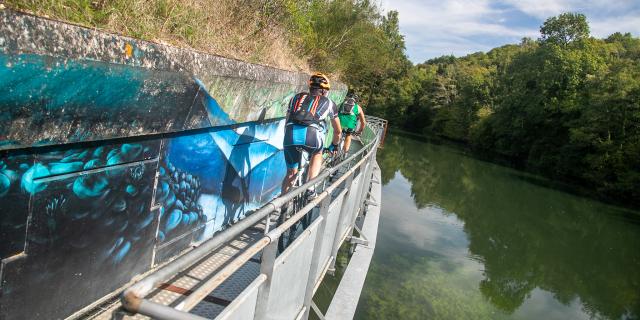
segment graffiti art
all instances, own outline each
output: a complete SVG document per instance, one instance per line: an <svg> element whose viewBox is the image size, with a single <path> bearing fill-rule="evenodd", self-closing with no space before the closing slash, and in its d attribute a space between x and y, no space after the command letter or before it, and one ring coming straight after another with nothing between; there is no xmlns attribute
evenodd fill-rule
<svg viewBox="0 0 640 320"><path fill-rule="evenodd" d="M230 77L207 71L204 64L185 69L178 58L168 56L170 51L182 58L196 56L152 44L0 10L0 111L0 319L58 319L65 318L128 283L131 279L180 254L197 243L207 240L244 218L277 196L286 170L282 149L286 103L305 83L299 75L235 61L244 76ZM215 66L228 66L230 62L221 58L200 56L196 62L225 60ZM67 47L62 39L87 42L87 46ZM256 70L263 74L266 81L243 78ZM332 92L336 100L345 94L343 90ZM126 47L124 58L116 55Z"/></svg>
<svg viewBox="0 0 640 320"><path fill-rule="evenodd" d="M212 237L276 196L285 172L282 151L283 120L274 120L167 135L121 142L98 141L51 145L61 141L74 142L99 136L105 138L104 133L88 124L102 121L106 112L93 114L80 108L96 109L108 108L118 121L129 104L126 99L137 99L138 105L157 104L161 101L144 102L145 93L125 95L120 93L111 106L96 105L99 99L83 92L97 88L90 86L80 87L64 101L40 84L42 90L8 95L0 106L12 110L18 105L34 105L37 112L58 112L53 119L65 119L66 110L81 110L86 116L74 130L55 134L72 137L66 140L48 137L35 141L48 131L34 130L27 143L44 146L3 151L0 161L0 233L2 237L0 253L3 259L0 316L18 319L41 319L66 316L126 283L131 277L146 271L154 265L174 257L192 245ZM193 105L202 105L204 123L233 124L197 79L181 83L197 88L179 91L190 92L188 113ZM48 74L52 83L72 80L79 71L58 69ZM86 73L99 72L97 79L120 73L92 67L83 68ZM25 296L40 302L26 308L20 302ZM123 85L114 90L147 90L133 85ZM11 114L8 121L14 130L19 114ZM25 79L34 88L36 73ZM149 114L145 121L156 123L148 109L140 108ZM134 115L122 128L138 121ZM69 302L67 298L71 293L79 299ZM54 288L60 292L43 291L39 288ZM27 59L21 61L26 65L38 64ZM31 100L33 95L41 95L37 103ZM36 124L30 123L24 133Z"/></svg>

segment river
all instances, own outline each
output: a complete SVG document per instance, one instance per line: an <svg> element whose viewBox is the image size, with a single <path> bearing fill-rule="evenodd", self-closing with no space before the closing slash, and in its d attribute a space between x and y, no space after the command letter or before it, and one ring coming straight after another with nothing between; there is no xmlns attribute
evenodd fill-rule
<svg viewBox="0 0 640 320"><path fill-rule="evenodd" d="M536 176L473 158L463 151L447 146L428 143L396 135L389 135L383 149L378 155L378 162L382 170L382 209L376 249L358 307L355 319L638 319L640 315L640 213L616 207L547 187L547 181Z"/></svg>

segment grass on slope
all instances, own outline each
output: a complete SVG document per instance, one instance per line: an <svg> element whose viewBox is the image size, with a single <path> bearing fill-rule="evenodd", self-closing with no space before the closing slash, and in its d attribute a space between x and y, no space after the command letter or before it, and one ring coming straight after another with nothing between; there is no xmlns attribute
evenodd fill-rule
<svg viewBox="0 0 640 320"><path fill-rule="evenodd" d="M286 10L279 1L265 0L102 0L5 0L6 5L12 8L55 19L74 23L88 27L101 29L137 38L179 46L256 63L260 63L291 70L308 71L308 65L304 60L296 56L289 44L287 31L279 22L284 20Z"/></svg>

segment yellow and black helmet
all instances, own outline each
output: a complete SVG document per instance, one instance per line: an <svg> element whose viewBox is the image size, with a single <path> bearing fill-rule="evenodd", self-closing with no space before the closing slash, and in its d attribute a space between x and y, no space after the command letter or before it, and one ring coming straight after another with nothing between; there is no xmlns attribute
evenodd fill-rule
<svg viewBox="0 0 640 320"><path fill-rule="evenodd" d="M309 82L309 87L312 88L318 88L328 90L330 90L330 83L328 77L322 73L318 72L316 72L310 77Z"/></svg>

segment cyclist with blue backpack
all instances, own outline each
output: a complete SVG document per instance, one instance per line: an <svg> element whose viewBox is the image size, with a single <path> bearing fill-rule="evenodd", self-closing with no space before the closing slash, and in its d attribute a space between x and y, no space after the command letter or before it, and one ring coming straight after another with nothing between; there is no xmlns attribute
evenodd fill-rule
<svg viewBox="0 0 640 320"><path fill-rule="evenodd" d="M292 186L296 177L303 152L307 152L310 156L307 180L311 180L319 174L322 164L322 154L327 127L327 120L331 121L333 132L332 151L337 151L341 135L341 129L337 107L327 96L330 89L329 79L323 73L314 73L309 80L309 92L302 92L295 95L289 103L283 144L287 173L282 186L282 194L286 193ZM307 198L313 197L315 190L307 190Z"/></svg>
<svg viewBox="0 0 640 320"><path fill-rule="evenodd" d="M344 100L339 109L339 117L342 130L342 133L345 134L345 139L342 152L343 154L347 154L349 150L351 142L351 137L353 134L360 135L366 124L365 116L362 109L357 102L358 98L357 94L351 93ZM360 126L356 126L358 121L360 122Z"/></svg>

